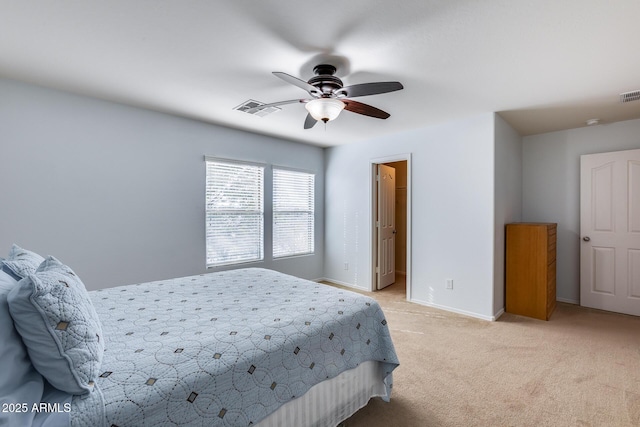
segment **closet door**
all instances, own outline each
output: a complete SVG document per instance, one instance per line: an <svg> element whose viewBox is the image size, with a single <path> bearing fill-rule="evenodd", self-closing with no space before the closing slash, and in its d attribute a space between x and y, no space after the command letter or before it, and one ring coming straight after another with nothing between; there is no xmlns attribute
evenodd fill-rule
<svg viewBox="0 0 640 427"><path fill-rule="evenodd" d="M395 281L395 239L396 235L395 212L395 168L381 164L378 167L378 214L377 222L378 240L378 279L377 288L381 289L394 283Z"/></svg>
<svg viewBox="0 0 640 427"><path fill-rule="evenodd" d="M640 316L640 149L587 155L581 156L581 286L580 305L588 307Z"/></svg>

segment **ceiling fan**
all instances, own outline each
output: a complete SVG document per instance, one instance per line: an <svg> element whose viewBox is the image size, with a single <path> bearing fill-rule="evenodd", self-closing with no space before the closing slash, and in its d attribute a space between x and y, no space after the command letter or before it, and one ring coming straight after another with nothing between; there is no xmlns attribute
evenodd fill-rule
<svg viewBox="0 0 640 427"><path fill-rule="evenodd" d="M348 98L380 94L404 89L400 82L379 82L367 83L344 86L342 81L334 75L337 70L335 66L327 64L321 64L314 67L315 76L306 81L282 72L272 72L275 76L308 92L311 97L310 99L296 99L261 105L247 110L250 114L265 108L294 103L304 103L308 114L304 123L304 129L310 129L319 121L327 122L336 119L343 109L355 113L381 119L390 117L389 113L369 105Z"/></svg>

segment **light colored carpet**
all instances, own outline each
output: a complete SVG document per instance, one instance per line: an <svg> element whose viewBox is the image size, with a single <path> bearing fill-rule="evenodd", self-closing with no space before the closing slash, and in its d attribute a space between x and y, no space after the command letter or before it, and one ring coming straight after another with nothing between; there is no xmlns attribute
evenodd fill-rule
<svg viewBox="0 0 640 427"><path fill-rule="evenodd" d="M405 300L404 283L398 283L385 290L370 294L379 301L386 314L401 365L394 373L394 388L390 404L376 398L344 423L345 427L410 426L422 427L439 426L640 426L640 318L582 308L574 305L559 303L549 322L505 313L497 322L489 322L410 303Z"/></svg>

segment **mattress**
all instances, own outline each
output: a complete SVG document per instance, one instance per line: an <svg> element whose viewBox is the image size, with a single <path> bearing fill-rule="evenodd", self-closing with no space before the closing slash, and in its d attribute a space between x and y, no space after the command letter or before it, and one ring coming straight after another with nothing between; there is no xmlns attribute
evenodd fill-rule
<svg viewBox="0 0 640 427"><path fill-rule="evenodd" d="M289 402L295 402L316 385L339 377L369 361L384 391L373 393L389 400L393 371L399 365L383 312L375 300L369 297L264 269L242 269L106 289L89 293L102 322L106 351L94 392L87 398L74 397L72 404L72 425L139 426L246 426L257 425Z"/></svg>

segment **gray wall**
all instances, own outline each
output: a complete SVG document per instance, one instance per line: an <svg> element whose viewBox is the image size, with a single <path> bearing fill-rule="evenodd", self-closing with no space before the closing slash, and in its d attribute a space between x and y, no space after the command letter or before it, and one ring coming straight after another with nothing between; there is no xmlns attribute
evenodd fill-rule
<svg viewBox="0 0 640 427"><path fill-rule="evenodd" d="M580 287L579 281L580 203L579 197L580 183L580 155L640 148L640 119L556 132L523 138L523 221L558 222L557 261L557 299L564 302L579 303Z"/></svg>
<svg viewBox="0 0 640 427"><path fill-rule="evenodd" d="M72 266L91 289L205 272L204 219L204 154L274 164L316 171L316 255L274 261L268 258L264 262L247 265L263 266L308 278L327 277L343 283L368 288L372 277L368 268L370 260L370 159L412 152L413 198L413 257L414 300L487 318L495 315L503 305L503 223L521 221L558 222L558 300L579 303L579 155L640 148L640 119L522 138L522 154L518 148L518 135L499 117L491 114L351 145L326 150L154 112L0 79L0 181L3 187L0 208L0 257L14 242L43 254L53 254ZM325 199L330 245L324 248ZM445 278L454 278L454 292L443 289ZM328 177L325 198L324 152ZM522 176L516 171L522 155Z"/></svg>
<svg viewBox="0 0 640 427"><path fill-rule="evenodd" d="M265 249L265 262L242 265L266 267L311 279L323 277L324 229L324 156L321 148L276 139L150 111L46 89L0 78L0 176L2 199L0 206L0 256L5 256L13 242L44 255L54 255L72 267L90 289L196 274L206 272L205 263L204 217L205 155L282 165L316 172L316 253L312 255L274 261L269 258L270 248ZM270 242L270 199L265 199L265 241ZM270 172L266 176L265 187L270 188Z"/></svg>
<svg viewBox="0 0 640 427"><path fill-rule="evenodd" d="M494 293L494 312L497 316L505 309L505 224L512 222L519 222L522 218L522 138L514 129L499 116L495 114L495 226Z"/></svg>
<svg viewBox="0 0 640 427"><path fill-rule="evenodd" d="M331 280L365 289L371 289L372 276L371 265L371 160L406 153L411 153L411 257L408 265L412 288L412 301L487 319L493 318L494 266L494 114L488 113L458 121L383 137L373 140L334 147L326 149L325 276ZM448 278L454 279L454 290L447 290L445 285ZM348 270L343 269L346 262L349 266Z"/></svg>

